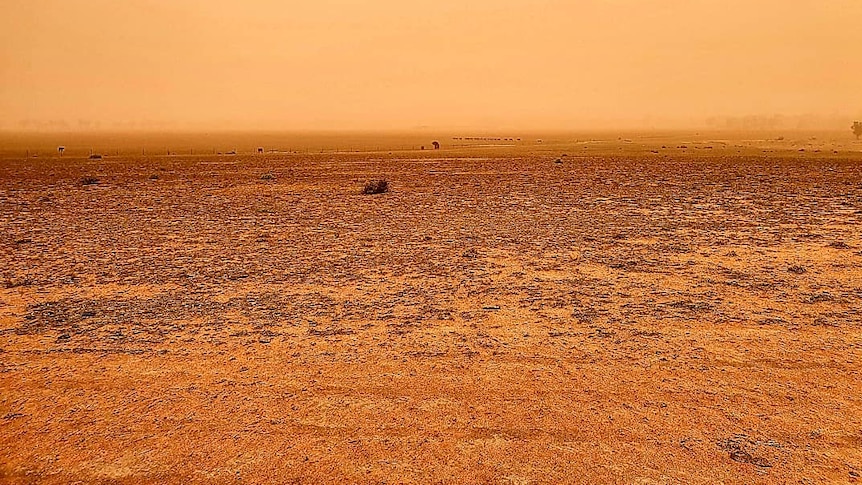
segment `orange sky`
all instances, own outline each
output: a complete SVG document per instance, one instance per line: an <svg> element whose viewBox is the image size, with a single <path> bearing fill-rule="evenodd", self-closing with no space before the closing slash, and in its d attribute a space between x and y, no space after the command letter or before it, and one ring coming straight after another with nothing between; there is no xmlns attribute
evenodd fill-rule
<svg viewBox="0 0 862 485"><path fill-rule="evenodd" d="M836 119L862 114L862 3L858 0L442 0L319 0L302 2L262 0L4 0L0 24L0 128L12 129L48 123L71 128L346 129L478 128L562 129L620 125L658 127L700 122L712 116L815 114Z"/></svg>

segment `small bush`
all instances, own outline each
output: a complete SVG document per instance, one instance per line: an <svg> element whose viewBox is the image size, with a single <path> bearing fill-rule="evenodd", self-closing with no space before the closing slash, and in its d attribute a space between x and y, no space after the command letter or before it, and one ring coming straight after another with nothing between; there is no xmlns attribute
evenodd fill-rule
<svg viewBox="0 0 862 485"><path fill-rule="evenodd" d="M158 174L153 174L149 176L150 181L151 180L158 180L159 178Z"/></svg>
<svg viewBox="0 0 862 485"><path fill-rule="evenodd" d="M274 180L275 178L275 176L271 173L265 173L260 176L260 180L269 181Z"/></svg>
<svg viewBox="0 0 862 485"><path fill-rule="evenodd" d="M90 176L85 176L80 179L80 184L83 185L94 185L99 184L100 180L98 178Z"/></svg>
<svg viewBox="0 0 862 485"><path fill-rule="evenodd" d="M363 194L369 195L374 194L379 194L387 192L389 188L388 182L385 180L373 180L366 183L363 190Z"/></svg>
<svg viewBox="0 0 862 485"><path fill-rule="evenodd" d="M95 160L100 160L103 158L101 154L92 154L90 155L89 155L88 159Z"/></svg>

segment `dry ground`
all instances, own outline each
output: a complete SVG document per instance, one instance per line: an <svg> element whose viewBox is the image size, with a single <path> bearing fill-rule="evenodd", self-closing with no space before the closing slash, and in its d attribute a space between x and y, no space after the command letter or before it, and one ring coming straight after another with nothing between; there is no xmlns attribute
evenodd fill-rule
<svg viewBox="0 0 862 485"><path fill-rule="evenodd" d="M297 155L5 160L0 167L0 482L43 482L522 483L844 483L862 480L862 156L841 154L657 148L652 150L571 153L556 164L550 150ZM360 195L364 181L382 176L392 183L387 195ZM81 185L84 176L99 178L98 183Z"/></svg>

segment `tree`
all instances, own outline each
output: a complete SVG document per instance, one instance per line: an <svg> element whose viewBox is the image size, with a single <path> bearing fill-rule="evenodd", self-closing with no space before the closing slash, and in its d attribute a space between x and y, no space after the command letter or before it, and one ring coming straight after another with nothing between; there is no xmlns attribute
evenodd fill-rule
<svg viewBox="0 0 862 485"><path fill-rule="evenodd" d="M58 149L59 154L62 158L63 153L65 149L65 147L63 146L59 146ZM857 137L858 139L858 136Z"/></svg>
<svg viewBox="0 0 862 485"><path fill-rule="evenodd" d="M432 141L432 144L435 150L438 150L440 147L440 143L437 141Z"/></svg>
<svg viewBox="0 0 862 485"><path fill-rule="evenodd" d="M852 130L857 139L857 141L861 135L862 137L862 122L858 121L855 121L851 127Z"/></svg>

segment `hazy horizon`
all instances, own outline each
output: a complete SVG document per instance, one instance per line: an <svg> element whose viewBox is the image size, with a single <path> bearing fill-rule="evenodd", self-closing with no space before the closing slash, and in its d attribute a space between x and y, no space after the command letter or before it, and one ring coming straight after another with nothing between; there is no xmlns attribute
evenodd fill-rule
<svg viewBox="0 0 862 485"><path fill-rule="evenodd" d="M851 0L786 2L686 1L585 0L580 2L511 0L378 2L323 0L313 4L257 0L237 5L226 0L208 1L9 0L0 23L0 127L4 131L459 131L564 131L630 129L847 129L850 120L862 118L862 92L856 84L862 72L855 43L862 4Z"/></svg>

